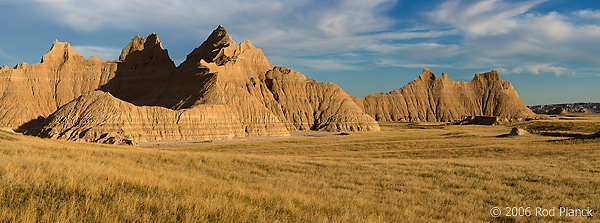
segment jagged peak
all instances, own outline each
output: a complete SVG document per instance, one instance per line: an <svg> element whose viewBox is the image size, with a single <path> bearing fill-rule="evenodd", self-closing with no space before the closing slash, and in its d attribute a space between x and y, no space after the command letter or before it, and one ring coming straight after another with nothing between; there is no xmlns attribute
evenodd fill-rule
<svg viewBox="0 0 600 223"><path fill-rule="evenodd" d="M435 75L430 69L426 68L424 68L422 74L416 79L423 80L435 80L437 79Z"/></svg>
<svg viewBox="0 0 600 223"><path fill-rule="evenodd" d="M229 55L234 53L238 50L238 46L222 25L219 25L208 37L202 44L188 55L186 60L181 64L184 65L188 64L194 66L198 64L201 59L209 63L215 62L216 59L224 55L231 57L235 55Z"/></svg>
<svg viewBox="0 0 600 223"><path fill-rule="evenodd" d="M91 56L88 60L88 61L95 62L104 62L97 57L98 56Z"/></svg>
<svg viewBox="0 0 600 223"><path fill-rule="evenodd" d="M227 33L227 32L225 28L220 24L219 24L217 28L214 30L212 31L215 32L215 31L224 32L226 35Z"/></svg>
<svg viewBox="0 0 600 223"><path fill-rule="evenodd" d="M446 81L450 81L451 80L447 74L448 73L442 73L439 79L438 80Z"/></svg>
<svg viewBox="0 0 600 223"><path fill-rule="evenodd" d="M157 47L162 50L163 50L162 45L159 40L157 35L154 33L151 34L147 36L149 37L142 37L141 38L139 34L132 38L132 39L127 46L123 48L121 54L119 58L119 60L124 61L128 55L136 51L141 51L147 48L152 46Z"/></svg>
<svg viewBox="0 0 600 223"><path fill-rule="evenodd" d="M255 49L255 47L251 44L249 40L245 40L244 42L240 43L239 47L242 51L250 49Z"/></svg>
<svg viewBox="0 0 600 223"><path fill-rule="evenodd" d="M158 37L157 33L152 33L145 37L141 37L137 35L132 39L126 47L124 47L119 58L120 61L124 61L141 60L148 62L148 60L159 59L165 59L170 60L167 50L163 48L162 44ZM130 57L136 52L134 58Z"/></svg>
<svg viewBox="0 0 600 223"><path fill-rule="evenodd" d="M496 70L492 70L492 71L484 73L481 73L475 74L474 78L471 80L480 80L495 81L499 80L499 75Z"/></svg>
<svg viewBox="0 0 600 223"><path fill-rule="evenodd" d="M77 57L83 57L79 55L78 55L73 48L68 42L61 42L56 39L48 51L47 54L43 56L41 62L44 63L44 62L49 63L63 63L70 59L70 58Z"/></svg>
<svg viewBox="0 0 600 223"><path fill-rule="evenodd" d="M19 64L15 65L14 69L25 69L30 66L29 64L25 62L20 62L22 63L17 63Z"/></svg>
<svg viewBox="0 0 600 223"><path fill-rule="evenodd" d="M230 45L234 45L237 46L236 42L234 41L233 41L232 37L228 34L226 29L221 25L219 25L211 34L203 44L210 44L215 48L219 48L226 47Z"/></svg>
<svg viewBox="0 0 600 223"><path fill-rule="evenodd" d="M287 67L276 66L270 70L266 72L266 74L259 75L259 79L263 80L268 79L307 79L304 75Z"/></svg>

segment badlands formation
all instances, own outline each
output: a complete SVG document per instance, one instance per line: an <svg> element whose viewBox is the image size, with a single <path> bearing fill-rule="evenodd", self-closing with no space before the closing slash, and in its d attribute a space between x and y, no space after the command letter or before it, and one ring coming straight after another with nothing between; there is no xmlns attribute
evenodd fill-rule
<svg viewBox="0 0 600 223"><path fill-rule="evenodd" d="M496 72L477 74L471 82L453 82L444 73L439 80L427 69L414 81L397 91L366 96L361 100L350 96L334 83L320 83L290 69L271 65L260 49L254 48L247 39L238 45L220 25L201 45L190 53L181 65L175 66L155 33L145 38L137 36L124 48L118 60L104 62L95 57L87 59L77 54L69 44L55 41L40 63L31 65L22 62L13 68L6 66L0 68L0 126L43 137L79 141L135 145L140 142L162 140L209 140L253 136L289 136L289 131L304 130L331 131L380 131L375 119L383 121L453 121L475 115L490 115L512 118L534 115L520 100L509 82L500 80Z"/></svg>
<svg viewBox="0 0 600 223"><path fill-rule="evenodd" d="M556 115L566 113L600 113L600 103L568 103L566 104L560 104L544 105L528 106L532 111L537 114L543 114Z"/></svg>
<svg viewBox="0 0 600 223"><path fill-rule="evenodd" d="M457 82L449 78L447 74L443 72L439 80L430 69L424 69L422 74L413 81L400 89L386 93L366 95L363 99L353 98L358 105L368 114L378 121L400 121L423 122L450 122L459 121L471 116L494 116L512 119L535 117L534 113L522 102L510 82L499 79L499 75L495 70L487 73L476 74L472 80L468 82L461 81Z"/></svg>
<svg viewBox="0 0 600 223"><path fill-rule="evenodd" d="M274 66L269 63L260 49L253 47L248 40L237 45L223 27L219 26L202 45L194 50L180 66L176 67L154 33L145 38L137 36L122 50L119 60L104 62L95 57L86 60L77 54L68 43L55 42L39 64L30 65L22 63L12 68L5 66L0 69L0 125L43 137L71 140L123 144L136 144L143 141L164 140L206 140L253 136L288 136L290 130L359 131L378 131L379 127L375 120L364 113L342 89L331 83L319 83L287 68Z"/></svg>

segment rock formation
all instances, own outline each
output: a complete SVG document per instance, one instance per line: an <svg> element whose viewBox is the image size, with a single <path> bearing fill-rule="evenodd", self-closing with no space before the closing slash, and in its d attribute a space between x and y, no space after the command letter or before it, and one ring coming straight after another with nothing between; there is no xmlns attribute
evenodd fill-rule
<svg viewBox="0 0 600 223"><path fill-rule="evenodd" d="M87 60L77 54L69 44L56 41L41 63L32 65L20 64L14 68L4 67L0 68L0 108L0 126L6 126L44 137L81 141L132 144L142 141L157 140L188 140L221 139L250 136L286 136L292 130L359 131L378 131L379 127L374 119L364 113L342 89L331 83L320 83L290 69L271 65L260 50L251 45L248 40L237 45L220 25L202 45L194 50L180 66L175 66L154 33L145 38L137 36L124 48L118 60L103 62L94 57Z"/></svg>
<svg viewBox="0 0 600 223"><path fill-rule="evenodd" d="M509 81L499 80L499 74L495 70L487 73L478 74L469 82L451 80L444 72L438 80L430 69L424 69L422 74L413 81L401 88L392 92L367 95L362 99L354 98L356 104L363 108L365 112L379 121L441 122L451 122L463 120L469 116L496 116L510 119L531 117L536 116L520 99Z"/></svg>
<svg viewBox="0 0 600 223"><path fill-rule="evenodd" d="M30 124L36 124L62 106L82 94L92 91L105 84L115 75L117 64L110 62L105 63L94 57L87 60L77 54L69 44L55 41L47 54L42 57L41 63L30 65L26 63L19 63L13 69L6 66L0 68L0 126L9 127L13 129L27 128Z"/></svg>
<svg viewBox="0 0 600 223"><path fill-rule="evenodd" d="M512 128L510 134L509 132L509 136L522 136L528 134L528 132L522 129L515 127L516 128Z"/></svg>
<svg viewBox="0 0 600 223"><path fill-rule="evenodd" d="M68 103L50 116L38 135L43 137L82 141L124 144L134 144L145 141L162 140L195 140L228 139L236 137L255 135L274 136L283 136L290 134L275 116L264 113L262 117L255 113L254 120L244 120L238 111L226 105L204 105L186 109L174 110L159 106L136 106L128 102L113 97L110 93L101 91L92 91Z"/></svg>
<svg viewBox="0 0 600 223"><path fill-rule="evenodd" d="M514 138L519 137L517 138L528 137L533 137L537 136L530 133L525 130L520 128L515 127L513 128L512 128L510 133L497 136L497 138Z"/></svg>
<svg viewBox="0 0 600 223"><path fill-rule="evenodd" d="M505 118L501 118L494 116L470 116L459 122L455 122L454 124L463 125L497 125L505 123L509 121Z"/></svg>
<svg viewBox="0 0 600 223"><path fill-rule="evenodd" d="M145 37L136 36L122 51L118 60L104 62L95 57L86 59L76 53L69 44L55 41L40 63L31 65L21 63L12 68L5 66L0 68L0 128L8 128L44 137L80 141L126 144L157 140L206 140L253 136L285 136L296 130L341 131L379 131L376 120L384 121L448 122L462 120L470 116L499 116L505 118L523 118L535 115L520 100L509 82L501 80L496 72L478 74L469 82L454 82L445 73L438 79L428 68L412 82L396 91L365 96L362 100L348 95L334 83L320 83L290 69L271 65L260 49L255 48L248 40L237 44L220 25L200 46L192 51L181 65L175 66L155 33Z"/></svg>
<svg viewBox="0 0 600 223"><path fill-rule="evenodd" d="M539 105L533 106L528 106L532 111L537 114L543 114L556 115L566 113L600 113L600 103L567 103L565 104Z"/></svg>

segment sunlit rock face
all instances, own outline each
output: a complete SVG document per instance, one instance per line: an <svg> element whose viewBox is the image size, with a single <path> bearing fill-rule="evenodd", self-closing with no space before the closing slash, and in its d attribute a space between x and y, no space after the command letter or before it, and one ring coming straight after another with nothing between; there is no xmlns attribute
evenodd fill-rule
<svg viewBox="0 0 600 223"><path fill-rule="evenodd" d="M504 80L500 80L497 72L493 71L486 73L476 74L472 80L468 82L461 81L457 82L451 79L444 72L438 79L430 69L424 69L423 73L413 81L401 88L392 92L367 95L362 99L354 98L355 102L367 113L379 121L441 122L449 122L462 120L469 116L496 116L508 118L521 118L534 117L535 115L519 98L511 83Z"/></svg>
<svg viewBox="0 0 600 223"><path fill-rule="evenodd" d="M314 81L291 69L271 65L262 52L246 40L238 45L220 25L199 47L194 50L180 66L175 66L155 33L145 37L136 36L122 51L119 60L104 62L95 57L86 60L77 54L69 44L56 41L40 63L32 65L20 64L13 68L5 67L0 68L0 108L0 125L9 127L44 137L81 141L123 144L135 144L139 142L155 140L191 140L224 139L251 136L286 136L293 130L348 131L379 131L379 126L372 117L364 113L344 91L335 84Z"/></svg>

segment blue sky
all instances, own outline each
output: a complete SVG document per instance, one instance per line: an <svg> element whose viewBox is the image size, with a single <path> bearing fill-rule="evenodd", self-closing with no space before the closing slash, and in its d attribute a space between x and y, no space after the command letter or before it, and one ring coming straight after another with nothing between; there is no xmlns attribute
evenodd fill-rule
<svg viewBox="0 0 600 223"><path fill-rule="evenodd" d="M457 81L469 81L475 73L497 70L503 80L511 81L523 101L529 105L574 102L600 102L600 1L584 0L543 0L523 1L483 0L428 0L418 1L396 0L278 0L224 0L218 1L173 0L0 0L0 65L14 66L18 62L38 63L55 39L72 44L77 52L87 58L94 55L103 60L116 60L122 48L136 35L146 36L156 32L175 63L181 63L192 50L203 42L213 29L222 24L238 43L248 38L255 47L261 48L272 64L291 68L319 81L333 82L341 86L348 94L360 97L366 94L386 92L400 88L418 76L424 67L432 69L437 76L444 72Z"/></svg>

